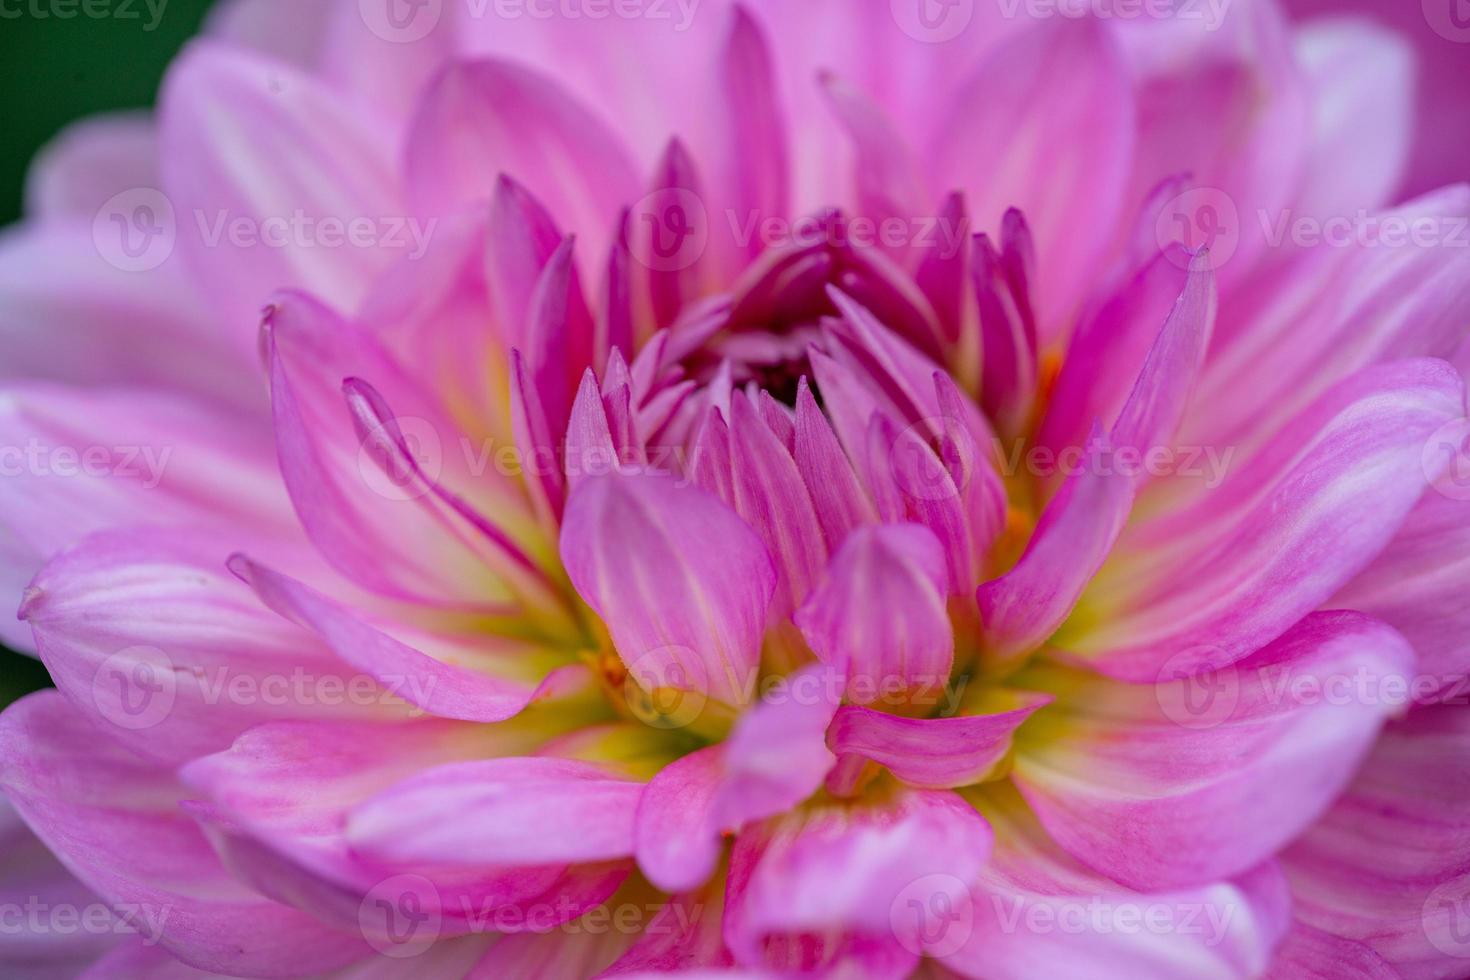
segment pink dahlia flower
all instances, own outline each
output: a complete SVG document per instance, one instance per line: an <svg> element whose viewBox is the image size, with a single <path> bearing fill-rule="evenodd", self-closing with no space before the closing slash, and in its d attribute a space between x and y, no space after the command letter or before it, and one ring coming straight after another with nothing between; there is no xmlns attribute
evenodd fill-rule
<svg viewBox="0 0 1470 980"><path fill-rule="evenodd" d="M56 683L0 715L4 972L99 977L580 977L651 974L872 977L1462 977L1470 974L1469 488L1461 468L1470 323L1470 188L1428 186L1444 168L1465 175L1467 89L1415 97L1416 66L1466 64L1459 7L1428 4L1409 36L1367 19L1292 20L1271 0L1165 4L623 0L244 2L230 4L168 74L157 118L106 118L70 131L36 164L29 220L1 243L5 585L20 609L5 641L39 655Z"/></svg>

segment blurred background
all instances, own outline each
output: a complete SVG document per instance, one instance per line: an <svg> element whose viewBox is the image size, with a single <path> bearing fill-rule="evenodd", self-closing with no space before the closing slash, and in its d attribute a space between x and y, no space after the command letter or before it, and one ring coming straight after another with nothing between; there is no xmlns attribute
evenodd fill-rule
<svg viewBox="0 0 1470 980"><path fill-rule="evenodd" d="M26 168L37 150L73 120L102 111L152 106L164 70L184 42L197 31L214 0L150 0L104 0L0 0L0 88L5 94L0 110L0 226L11 224L21 216ZM49 682L39 662L0 647L0 707ZM15 615L7 607L0 615Z"/></svg>

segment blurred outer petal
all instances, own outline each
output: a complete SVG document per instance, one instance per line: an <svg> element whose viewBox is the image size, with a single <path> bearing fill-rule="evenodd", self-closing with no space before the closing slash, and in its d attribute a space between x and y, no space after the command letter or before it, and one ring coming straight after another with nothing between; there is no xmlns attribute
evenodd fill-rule
<svg viewBox="0 0 1470 980"><path fill-rule="evenodd" d="M371 109L380 125L391 128L400 139L436 70L456 54L459 12L453 5L446 9L423 4L409 10L408 22L399 36L392 35L397 26L395 8L381 6L376 12L367 4L329 3L328 22L319 49L320 73ZM304 6L320 0L305 0Z"/></svg>
<svg viewBox="0 0 1470 980"><path fill-rule="evenodd" d="M559 228L584 238L588 257L604 255L620 208L638 199L640 182L621 140L606 124L546 75L506 60L456 62L443 69L423 98L408 137L406 176L409 197L416 209L433 213L450 212L478 199L488 199L502 173L514 179L546 205Z"/></svg>
<svg viewBox="0 0 1470 980"><path fill-rule="evenodd" d="M608 769L576 760L531 757L487 759L439 766L412 776L355 808L348 817L347 836L356 852L383 862L478 865L540 865L605 861L634 853L634 814L644 785L612 775Z"/></svg>
<svg viewBox="0 0 1470 980"><path fill-rule="evenodd" d="M634 977L662 977L674 972L687 978L747 977L756 980L767 977L762 973L716 969L733 965L733 960L721 936L721 892L711 888L702 892L673 897L662 907L636 942L603 976L617 976L630 980Z"/></svg>
<svg viewBox="0 0 1470 980"><path fill-rule="evenodd" d="M1099 420L1110 429L1128 398L1163 325L1178 302L1187 278L1182 250L1152 251L1150 259L1132 274L1088 316L1083 317L1072 338L1049 402L1037 442L1055 451L1084 444L1092 420Z"/></svg>
<svg viewBox="0 0 1470 980"><path fill-rule="evenodd" d="M132 980L213 980L220 975L201 970L184 963L173 956L163 947L148 944L142 937L130 936L84 972L68 974L78 980L114 980L119 977L126 977Z"/></svg>
<svg viewBox="0 0 1470 980"><path fill-rule="evenodd" d="M939 689L948 681L954 657L954 634L946 609L946 578L944 554L937 538L918 524L864 526L853 531L833 558L826 580L812 593L795 618L816 655L846 678L847 699L863 704L906 691Z"/></svg>
<svg viewBox="0 0 1470 980"><path fill-rule="evenodd" d="M1426 492L1388 547L1362 572L1325 603L1332 608L1353 608L1383 619L1404 634L1419 656L1418 674L1429 687L1415 693L1423 701L1453 694L1470 671L1470 603L1465 602L1470 585L1470 500L1466 500L1463 482ZM1467 474L1445 474L1463 481Z"/></svg>
<svg viewBox="0 0 1470 980"><path fill-rule="evenodd" d="M1005 692L1016 706L991 713L920 719L897 716L854 705L841 707L828 734L828 744L839 759L852 756L882 764L907 785L927 789L955 788L979 781L1010 752L1012 733L1039 708L1050 702L1052 696L1027 692Z"/></svg>
<svg viewBox="0 0 1470 980"><path fill-rule="evenodd" d="M193 821L177 807L181 791L166 771L151 768L84 721L56 691L42 691L14 704L0 716L0 786L27 822L80 879L116 908L127 903L138 909L145 929L148 915L161 930L163 946L193 967L228 975L284 976L331 970L371 953L360 937L331 930L305 914L270 901L235 881L221 864Z"/></svg>
<svg viewBox="0 0 1470 980"><path fill-rule="evenodd" d="M970 803L949 791L903 791L886 802L846 807L831 806L790 813L739 834L728 873L724 939L741 965L798 971L837 965L849 959L864 977L905 976L916 966L919 934L936 923L910 920L909 906L934 913L956 906L991 854L992 831Z"/></svg>
<svg viewBox="0 0 1470 980"><path fill-rule="evenodd" d="M1090 620L1067 631L1057 644L1093 668L1125 680L1152 682L1164 664L1198 671L1230 664L1271 641L1355 575L1387 544L1446 461L1425 450L1437 429L1464 416L1464 386L1452 366L1423 358L1366 369L1342 383L1274 435L1265 448L1216 488L1205 492L1196 502L1129 531L1083 601L1085 608L1106 609L1105 621Z"/></svg>
<svg viewBox="0 0 1470 980"><path fill-rule="evenodd" d="M470 667L443 662L373 627L349 609L301 583L239 554L229 558L229 568L255 591L263 603L283 617L317 634L344 662L363 670L401 698L439 717L492 723L514 716L535 701L574 685L583 671L577 665L554 671L538 683L526 677L500 676Z"/></svg>
<svg viewBox="0 0 1470 980"><path fill-rule="evenodd" d="M1080 864L1053 842L1013 791L998 783L979 798L982 812L995 828L995 848L973 895L974 918L958 917L932 933L929 954L959 975L994 980L1025 980L1037 976L1084 976L1101 980L1171 980L1183 976L1224 980L1261 975L1290 919L1290 898L1280 871L1273 865L1261 865L1229 881L1206 882L1186 890L1141 892L1128 889Z"/></svg>
<svg viewBox="0 0 1470 980"><path fill-rule="evenodd" d="M1369 946L1363 943L1341 938L1295 921L1276 952L1269 972L1265 974L1266 980L1339 980L1345 976L1362 980L1402 980L1403 975L1392 967Z"/></svg>
<svg viewBox="0 0 1470 980"><path fill-rule="evenodd" d="M1126 520L1133 501L1131 478L1110 464L1113 449L1107 439L1095 427L1078 467L1043 511L1026 549L1015 566L1003 576L980 586L976 594L983 623L986 649L995 657L1002 660L1030 651L1042 643L1066 620L1089 582L1106 559Z"/></svg>
<svg viewBox="0 0 1470 980"><path fill-rule="evenodd" d="M59 380L88 385L103 383L156 386L259 415L264 407L253 348L254 337L246 331L229 336L197 298L176 258L145 274L116 267L105 258L90 226L57 225L13 231L0 236L0 379Z"/></svg>
<svg viewBox="0 0 1470 980"><path fill-rule="evenodd" d="M1047 258L1038 270L1043 340L1050 339L1082 300L1115 229L1133 155L1134 103L1127 70L1107 31L1096 19L1053 18L1011 39L989 55L961 89L934 146L933 186L964 190L971 214L981 226L997 227L1005 208L1020 208L1035 235L1038 252Z"/></svg>
<svg viewBox="0 0 1470 980"><path fill-rule="evenodd" d="M575 923L565 927L542 932L527 931L497 938L468 973L432 975L462 977L466 980L498 980L515 977L601 977L605 968L618 958L635 939L636 933L622 925L611 929L582 927ZM605 907L615 916L624 909L637 907L628 904L616 905L610 902ZM647 905L637 909L645 913Z"/></svg>
<svg viewBox="0 0 1470 980"><path fill-rule="evenodd" d="M1304 24L1294 40L1298 57L1303 63L1311 103L1312 138L1302 182L1302 192L1293 209L1302 214L1322 218L1354 215L1360 208L1373 208L1391 203L1406 171L1416 121L1413 114L1416 62L1412 46L1402 37L1365 19L1346 18Z"/></svg>
<svg viewBox="0 0 1470 980"><path fill-rule="evenodd" d="M102 531L55 557L36 575L20 613L33 630L40 654L57 686L107 735L147 758L168 764L225 748L242 730L266 720L296 717L403 717L410 706L330 654L313 636L279 620L224 569L229 543L209 534L148 528Z"/></svg>
<svg viewBox="0 0 1470 980"><path fill-rule="evenodd" d="M0 795L0 876L0 907L18 911L40 902L42 911L70 906L85 915L88 907L102 904L99 898L75 878L30 830L4 796ZM133 941L125 926L106 932L16 928L24 923L24 918L13 918L0 938L0 971L19 980L74 977L110 948Z"/></svg>
<svg viewBox="0 0 1470 980"><path fill-rule="evenodd" d="M1017 680L1036 690L1056 690L1059 700L1021 732L1013 778L1054 839L1086 864L1133 888L1189 886L1237 874L1267 858L1320 815L1351 778L1387 715L1403 708L1414 655L1403 638L1384 624L1355 612L1327 612L1310 615L1276 641L1245 660L1210 675L1196 675L1187 662L1158 676L1154 684L1129 685L1089 675L1045 668Z"/></svg>
<svg viewBox="0 0 1470 980"><path fill-rule="evenodd" d="M1466 339L1466 323L1470 321L1470 187L1459 183L1385 212L1351 216L1351 228L1340 224L1323 228L1323 246L1305 249L1262 284L1231 297L1200 385L1198 403L1212 410L1195 414L1184 429L1191 444L1247 446L1332 386L1372 363L1424 356L1454 360ZM1272 234L1291 235L1288 227L1273 227ZM1242 389L1252 391L1250 399L1235 396Z"/></svg>
<svg viewBox="0 0 1470 980"><path fill-rule="evenodd" d="M647 689L671 688L706 695L728 705L745 704L755 682L766 615L777 581L771 559L755 532L719 500L696 486L681 486L674 477L651 473L601 476L579 485L568 504L561 537L562 560L577 591L607 624L619 654L637 682Z"/></svg>
<svg viewBox="0 0 1470 980"><path fill-rule="evenodd" d="M412 247L391 167L391 148L324 84L283 64L209 42L197 42L170 68L161 97L161 150L164 190L175 210L180 254L207 294L215 299L231 333L253 332L259 307L279 289L304 288L343 309L355 309L367 286L392 258L395 242L405 250ZM326 247L327 220L350 226L354 220L374 222L373 243L361 248L350 235L344 247ZM249 224L251 238L240 237L231 230L234 222ZM398 221L397 236L389 224Z"/></svg>
<svg viewBox="0 0 1470 980"><path fill-rule="evenodd" d="M158 187L157 163L158 153L155 124L147 114L133 111L94 116L68 126L39 152L27 173L26 210L29 217L43 219L80 218L90 222L106 202L116 194L139 188Z"/></svg>
<svg viewBox="0 0 1470 980"><path fill-rule="evenodd" d="M1288 0L1282 5L1298 18L1326 15L1336 19L1348 13L1370 17L1377 23L1387 25L1414 45L1416 57L1416 103L1411 114L1414 122L1411 164L1404 183L1399 189L1399 195L1421 194L1465 178L1470 169L1470 104L1462 96L1470 85L1470 61L1464 57L1464 46L1450 40L1445 31L1463 40L1463 33L1458 33L1452 18L1456 9L1448 3L1433 6L1384 0ZM1304 29L1315 30L1316 21L1307 21Z"/></svg>
<svg viewBox="0 0 1470 980"><path fill-rule="evenodd" d="M0 401L0 444L15 449L5 460L4 493L0 495L0 527L3 531L5 558L0 576L12 597L19 597L32 576L49 556L101 528L146 524L202 525L229 529L241 542L259 545L288 538L292 524L288 503L281 498L264 433L257 427L172 395L131 390L97 392L39 385L12 387ZM0 637L17 648L31 648L30 630L13 620L12 610L0 610Z"/></svg>
<svg viewBox="0 0 1470 980"><path fill-rule="evenodd" d="M1407 979L1460 976L1470 945L1465 929L1467 903L1470 899L1470 817L1463 803L1470 788L1470 711L1460 704L1414 710L1405 720L1390 724L1351 786L1325 816L1284 852L1282 860L1291 882L1299 920L1326 933L1367 944Z"/></svg>
<svg viewBox="0 0 1470 980"><path fill-rule="evenodd" d="M340 5L331 0L221 0L210 12L205 25L205 33L237 45L254 49L291 64L309 68L317 66L335 9Z"/></svg>

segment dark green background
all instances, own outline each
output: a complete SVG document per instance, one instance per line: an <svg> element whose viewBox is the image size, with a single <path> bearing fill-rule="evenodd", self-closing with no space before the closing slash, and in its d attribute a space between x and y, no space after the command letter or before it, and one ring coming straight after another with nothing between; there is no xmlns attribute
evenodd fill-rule
<svg viewBox="0 0 1470 980"><path fill-rule="evenodd" d="M4 93L0 117L0 225L8 225L21 215L25 171L33 154L70 121L101 111L152 105L164 69L185 40L196 33L213 0L168 0L155 30L145 31L150 16L140 0L130 3L139 19L85 17L75 2L76 16L69 19L53 16L72 7L64 0L0 0L0 14L21 13L20 17L0 16L0 92ZM39 662L0 649L0 706L48 681ZM0 598L0 615L13 616L19 596ZM110 0L113 10L121 10L122 0ZM36 16L32 11L38 7L46 16Z"/></svg>

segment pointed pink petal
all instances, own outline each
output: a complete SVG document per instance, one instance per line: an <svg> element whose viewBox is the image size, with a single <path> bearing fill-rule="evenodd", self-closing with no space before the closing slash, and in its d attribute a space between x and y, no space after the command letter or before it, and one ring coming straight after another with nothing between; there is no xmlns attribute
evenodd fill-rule
<svg viewBox="0 0 1470 980"><path fill-rule="evenodd" d="M597 477L578 487L568 504L561 541L563 561L575 588L607 625L620 656L638 682L649 690L666 687L702 694L731 706L745 703L754 684L767 611L777 580L769 554L757 535L735 513L699 487L681 485L672 477L650 473Z"/></svg>
<svg viewBox="0 0 1470 980"><path fill-rule="evenodd" d="M720 857L719 829L713 822L712 805L724 774L722 746L711 746L687 755L660 771L647 786L639 802L635 824L635 849L640 869L656 887L672 895L689 891L704 883L714 872Z"/></svg>
<svg viewBox="0 0 1470 980"><path fill-rule="evenodd" d="M921 526L905 524L864 527L853 531L833 559L827 578L810 596L795 618L815 654L846 677L847 698L859 704L901 697L904 692L937 690L948 682L954 655L954 636L946 610L946 577L943 552L937 539Z"/></svg>

